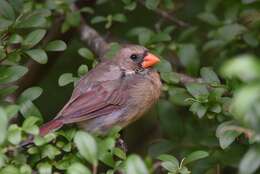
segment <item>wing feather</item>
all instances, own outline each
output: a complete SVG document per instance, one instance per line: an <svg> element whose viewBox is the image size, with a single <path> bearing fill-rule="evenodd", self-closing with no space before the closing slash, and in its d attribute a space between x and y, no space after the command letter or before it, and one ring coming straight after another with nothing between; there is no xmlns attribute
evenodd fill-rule
<svg viewBox="0 0 260 174"><path fill-rule="evenodd" d="M117 80L113 80L99 83L91 86L86 92L79 95L72 100L67 104L65 106L59 114L59 117L62 117L65 123L72 123L80 121L87 120L97 117L107 115L124 106L126 102L127 98L127 94L125 91L127 87L127 82L126 84L122 78Z"/></svg>

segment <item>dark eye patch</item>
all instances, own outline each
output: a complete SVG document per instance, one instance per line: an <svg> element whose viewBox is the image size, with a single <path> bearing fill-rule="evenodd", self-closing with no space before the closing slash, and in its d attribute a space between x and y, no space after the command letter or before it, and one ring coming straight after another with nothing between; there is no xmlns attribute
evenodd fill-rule
<svg viewBox="0 0 260 174"><path fill-rule="evenodd" d="M133 54L129 57L134 61L138 61L136 60L140 57L136 54Z"/></svg>

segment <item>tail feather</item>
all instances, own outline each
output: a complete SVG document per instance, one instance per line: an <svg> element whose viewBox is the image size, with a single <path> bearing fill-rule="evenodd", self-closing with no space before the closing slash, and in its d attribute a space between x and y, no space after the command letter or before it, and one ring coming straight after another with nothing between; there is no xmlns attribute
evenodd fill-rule
<svg viewBox="0 0 260 174"><path fill-rule="evenodd" d="M60 128L64 125L63 121L60 119L55 119L53 120L52 120L44 124L40 127L40 131L39 133L41 137L42 135L42 137L49 133L54 131ZM20 148L24 149L25 148L31 145L32 143L33 145L34 137L32 134L28 139L20 143Z"/></svg>
<svg viewBox="0 0 260 174"><path fill-rule="evenodd" d="M49 133L54 131L60 128L64 125L63 121L59 119L56 119L52 120L44 124L42 124L44 125L40 127L40 136L44 136Z"/></svg>

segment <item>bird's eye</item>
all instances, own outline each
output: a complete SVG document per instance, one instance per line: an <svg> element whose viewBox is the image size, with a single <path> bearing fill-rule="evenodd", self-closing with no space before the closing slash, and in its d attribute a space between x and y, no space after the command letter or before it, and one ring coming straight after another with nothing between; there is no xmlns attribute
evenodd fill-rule
<svg viewBox="0 0 260 174"><path fill-rule="evenodd" d="M133 54L129 57L134 61L138 59L138 56L135 54Z"/></svg>

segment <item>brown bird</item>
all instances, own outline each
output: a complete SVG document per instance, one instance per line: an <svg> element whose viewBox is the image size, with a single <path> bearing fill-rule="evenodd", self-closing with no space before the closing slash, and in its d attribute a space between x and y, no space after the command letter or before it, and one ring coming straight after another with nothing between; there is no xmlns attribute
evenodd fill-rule
<svg viewBox="0 0 260 174"><path fill-rule="evenodd" d="M61 127L66 124L77 123L82 128L87 131L101 134L105 134L109 129L116 125L123 128L143 115L159 98L161 89L161 83L159 75L152 66L159 62L158 58L152 54L144 47L135 45L125 45L115 55L113 59L103 61L94 68L86 75L81 78L75 88L70 99L54 119L40 127L40 135L43 136Z"/></svg>

